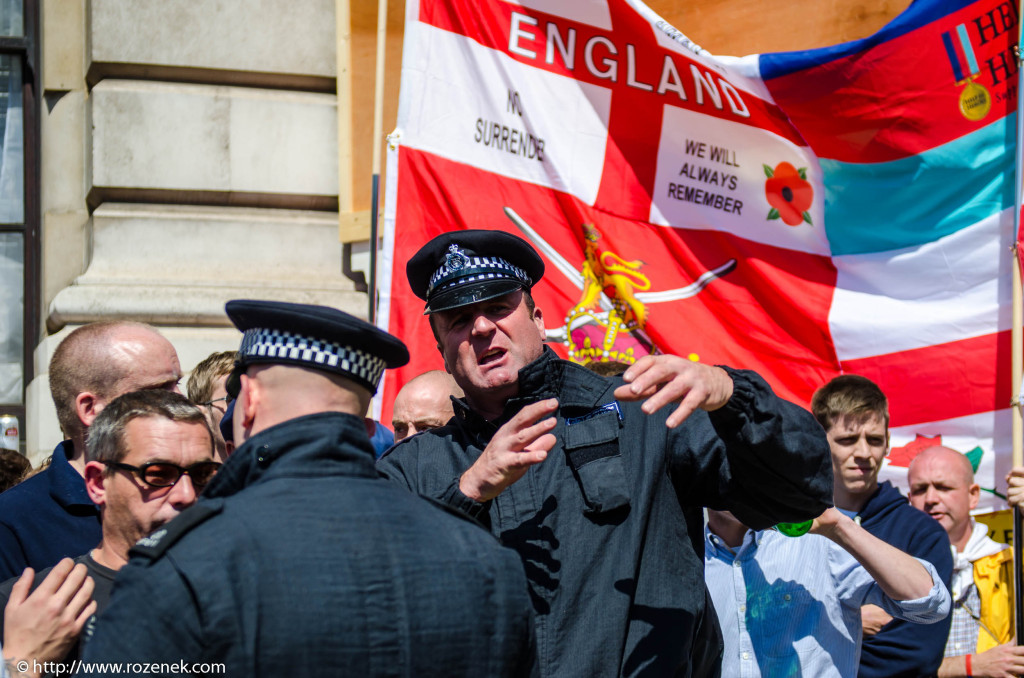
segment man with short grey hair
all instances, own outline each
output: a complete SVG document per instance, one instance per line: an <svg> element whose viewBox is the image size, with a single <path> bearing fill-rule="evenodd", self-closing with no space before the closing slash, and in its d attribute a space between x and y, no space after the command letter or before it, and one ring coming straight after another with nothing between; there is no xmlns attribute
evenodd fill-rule
<svg viewBox="0 0 1024 678"><path fill-rule="evenodd" d="M100 509L102 524L102 538L98 546L74 560L84 565L95 586L91 594L96 607L82 633L86 640L91 635L95 618L106 608L117 571L127 563L130 549L140 540L158 530L195 502L198 495L221 466L213 458L214 449L213 438L205 414L181 395L160 389L125 394L113 400L96 418L89 432L86 455L85 484L90 497ZM0 608L10 600L17 606L60 606L67 602L56 598L56 591L47 591L41 586L49 573L48 568L35 575L32 590L41 590L26 597L12 593L17 583L24 590L28 575L0 584ZM73 647L65 659L76 659L79 651Z"/></svg>
<svg viewBox="0 0 1024 678"><path fill-rule="evenodd" d="M115 571L128 562L128 550L141 539L157 530L195 502L198 495L219 469L220 463L214 460L214 439L204 412L181 395L162 391L139 391L118 397L97 419L89 434L85 481L91 498L100 507L103 526L103 539L98 548L91 552L98 563Z"/></svg>
<svg viewBox="0 0 1024 678"><path fill-rule="evenodd" d="M79 556L94 546L101 538L99 511L90 499L84 485L86 438L89 427L107 404L121 394L138 390L159 389L177 392L182 373L174 347L152 327L141 323L122 321L104 321L83 326L71 332L56 349L49 367L50 387L60 423L66 439L57 446L47 469L0 495L0 581L19 575L26 568L43 569L56 564L61 558Z"/></svg>

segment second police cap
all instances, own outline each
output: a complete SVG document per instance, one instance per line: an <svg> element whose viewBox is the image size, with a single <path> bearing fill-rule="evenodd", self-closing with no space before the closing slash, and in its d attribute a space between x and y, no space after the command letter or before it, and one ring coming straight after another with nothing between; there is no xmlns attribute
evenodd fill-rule
<svg viewBox="0 0 1024 678"><path fill-rule="evenodd" d="M512 234L495 230L462 230L444 233L427 242L407 263L407 277L412 291L426 302L425 314L452 309L503 296L518 289L528 290L543 277L545 266L540 256L528 242Z"/></svg>
<svg viewBox="0 0 1024 678"><path fill-rule="evenodd" d="M410 360L407 348L399 339L365 321L342 311L329 307L273 301L249 300L231 300L225 306L228 317L243 334L235 368L227 380L226 388L232 397L237 397L241 375L248 366L255 364L282 364L316 369L341 375L375 392L385 369L403 366Z"/></svg>

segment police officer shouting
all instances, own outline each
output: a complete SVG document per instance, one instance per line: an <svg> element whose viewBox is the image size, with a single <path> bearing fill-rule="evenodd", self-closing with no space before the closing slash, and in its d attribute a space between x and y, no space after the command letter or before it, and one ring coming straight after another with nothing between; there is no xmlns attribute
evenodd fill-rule
<svg viewBox="0 0 1024 678"><path fill-rule="evenodd" d="M832 480L828 443L809 412L776 397L766 383L753 372L704 365L668 355L642 357L619 379L598 376L545 350L543 316L529 292L545 271L543 261L526 241L503 232L470 230L446 233L428 242L406 265L411 289L426 302L426 312L445 366L465 393L450 424L399 443L377 463L380 470L400 485L444 502L480 519L523 559L535 612L540 672L548 676L718 675L722 641L702 577L703 506L730 510L746 523L763 529L777 522L812 519L831 504Z"/></svg>
<svg viewBox="0 0 1024 678"><path fill-rule="evenodd" d="M236 397L232 416L236 449L196 506L136 546L86 652L85 660L174 663L185 674L198 662L224 662L227 676L511 676L528 674L534 663L530 605L520 560L477 524L405 492L378 476L363 417L384 369L407 363L408 354L402 342L362 321L334 309L274 302L234 301L227 304L227 315L244 334L236 367L228 381L228 393Z"/></svg>

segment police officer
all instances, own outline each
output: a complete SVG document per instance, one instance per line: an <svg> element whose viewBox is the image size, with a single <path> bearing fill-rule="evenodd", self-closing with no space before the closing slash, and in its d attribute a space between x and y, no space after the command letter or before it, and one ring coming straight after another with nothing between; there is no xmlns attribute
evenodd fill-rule
<svg viewBox="0 0 1024 678"><path fill-rule="evenodd" d="M244 332L237 365L227 384L234 401L233 421L236 449L196 506L136 545L86 651L85 660L171 664L172 672L207 671L195 663L224 663L227 676L511 676L529 673L534 656L527 590L519 559L476 524L403 491L377 475L363 417L384 369L405 364L409 356L401 341L348 314L329 308L264 301L229 301L226 314Z"/></svg>
<svg viewBox="0 0 1024 678"><path fill-rule="evenodd" d="M378 469L401 486L445 502L479 518L523 559L536 616L538 653L542 675L594 677L628 675L717 675L722 644L703 579L703 506L728 509L749 524L763 529L777 522L812 519L831 504L832 474L827 440L810 413L777 397L755 373L705 365L669 355L641 357L621 378L600 377L581 366L558 359L544 344L543 311L535 306L529 290L544 274L544 262L526 241L503 232L470 230L446 233L428 242L407 264L408 284L422 298L446 368L464 391L451 424L402 441L378 462Z"/></svg>

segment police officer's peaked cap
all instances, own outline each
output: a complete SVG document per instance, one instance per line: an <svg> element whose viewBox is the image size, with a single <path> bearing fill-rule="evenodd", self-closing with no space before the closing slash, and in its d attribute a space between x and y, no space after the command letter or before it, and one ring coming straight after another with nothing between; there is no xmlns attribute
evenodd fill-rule
<svg viewBox="0 0 1024 678"><path fill-rule="evenodd" d="M530 289L544 274L544 262L532 246L523 239L511 234L494 230L463 230L445 233L429 241L407 262L407 277L413 292L426 302L425 314L452 309L503 296L518 289Z"/></svg>
<svg viewBox="0 0 1024 678"><path fill-rule="evenodd" d="M333 308L273 301L233 300L226 303L226 314L243 335L236 365L226 384L229 394L236 398L240 387L240 376L248 366L255 364L284 364L316 369L345 376L375 392L385 368L399 367L409 362L407 347L397 338L356 317Z"/></svg>

